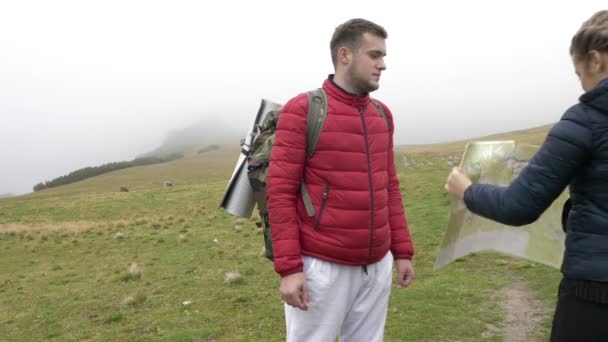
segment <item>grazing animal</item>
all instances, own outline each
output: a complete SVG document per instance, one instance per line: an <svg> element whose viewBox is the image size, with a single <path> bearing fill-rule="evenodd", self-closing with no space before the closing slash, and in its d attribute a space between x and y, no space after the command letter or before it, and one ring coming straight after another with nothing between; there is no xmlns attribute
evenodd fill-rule
<svg viewBox="0 0 608 342"><path fill-rule="evenodd" d="M166 188L172 188L173 185L171 181L164 181L163 185L165 189Z"/></svg>
<svg viewBox="0 0 608 342"><path fill-rule="evenodd" d="M120 187L120 192L129 192L128 188L126 187Z"/></svg>

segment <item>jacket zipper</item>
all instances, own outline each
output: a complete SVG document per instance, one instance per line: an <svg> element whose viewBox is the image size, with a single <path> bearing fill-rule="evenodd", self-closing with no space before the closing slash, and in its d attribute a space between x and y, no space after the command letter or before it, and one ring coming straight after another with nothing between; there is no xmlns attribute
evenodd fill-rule
<svg viewBox="0 0 608 342"><path fill-rule="evenodd" d="M359 111L362 123L362 126L364 133L366 149L366 153L368 166L368 176L370 188L370 202L371 208L370 227L369 250L368 260L368 264L371 262L373 249L373 242L374 220L374 207L375 209L374 200L374 193L373 180L371 159L367 127L365 122L364 113L365 107L359 107Z"/></svg>
<svg viewBox="0 0 608 342"><path fill-rule="evenodd" d="M321 218L327 203L328 196L329 192L329 184L327 183L324 190L323 195L321 207L319 211L319 215L317 217L315 224L315 230L317 230L318 231L320 223Z"/></svg>

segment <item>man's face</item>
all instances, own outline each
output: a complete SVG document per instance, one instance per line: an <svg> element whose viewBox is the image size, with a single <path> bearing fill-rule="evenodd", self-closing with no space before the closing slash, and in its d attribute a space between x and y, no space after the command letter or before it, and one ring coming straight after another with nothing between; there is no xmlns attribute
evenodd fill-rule
<svg viewBox="0 0 608 342"><path fill-rule="evenodd" d="M361 40L359 49L352 53L352 59L346 70L351 87L356 90L358 94L365 94L378 89L381 72L386 69L384 58L386 55L386 50L385 39L368 33L364 33Z"/></svg>

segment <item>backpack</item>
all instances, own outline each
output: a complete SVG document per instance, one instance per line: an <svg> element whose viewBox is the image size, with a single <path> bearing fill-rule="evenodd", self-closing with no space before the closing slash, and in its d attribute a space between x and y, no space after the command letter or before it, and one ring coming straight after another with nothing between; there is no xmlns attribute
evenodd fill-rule
<svg viewBox="0 0 608 342"><path fill-rule="evenodd" d="M248 165L247 170L248 177L253 193L254 200L257 206L261 220L261 227L263 231L266 258L272 261L274 258L272 249L271 230L265 192L266 188L270 155L275 138L276 127L282 108L268 112L257 127L257 134L252 143L247 154ZM307 133L307 149L306 160L310 159L314 154L327 114L327 97L323 89L316 89L308 92ZM312 217L315 213L310 197L302 180L301 185L301 192L308 215ZM389 126L388 118L382 106L374 100L370 100L379 111Z"/></svg>

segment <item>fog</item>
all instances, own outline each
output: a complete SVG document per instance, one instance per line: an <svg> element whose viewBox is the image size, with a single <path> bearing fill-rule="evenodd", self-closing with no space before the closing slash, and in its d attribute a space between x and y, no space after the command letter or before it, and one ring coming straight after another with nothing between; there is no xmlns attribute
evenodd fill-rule
<svg viewBox="0 0 608 342"><path fill-rule="evenodd" d="M316 1L298 2L276 1L124 1L17 1L0 3L0 193L24 194L31 191L33 184L60 176L79 168L132 158L159 147L170 131L178 131L213 117L221 122L216 131L245 133L262 97L283 102L299 93L318 87L333 70L329 53L329 40L336 26L349 18L363 17L384 26L388 32L386 70L382 76L380 89L372 95L389 105L395 117L397 144L416 144L455 140L554 123L581 93L568 53L570 39L583 21L603 7L600 1L571 2L541 1L459 1L396 2L392 1Z"/></svg>

